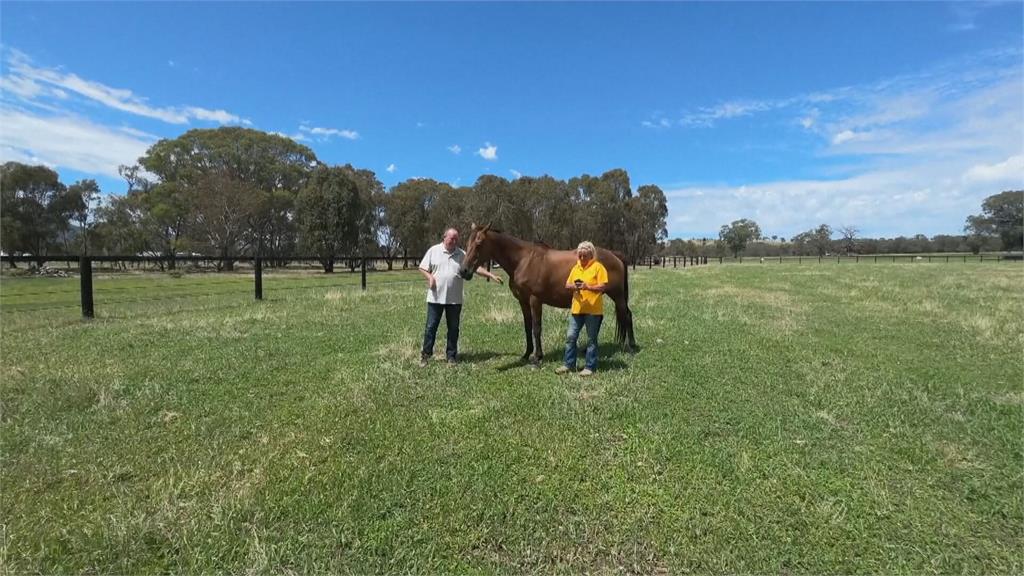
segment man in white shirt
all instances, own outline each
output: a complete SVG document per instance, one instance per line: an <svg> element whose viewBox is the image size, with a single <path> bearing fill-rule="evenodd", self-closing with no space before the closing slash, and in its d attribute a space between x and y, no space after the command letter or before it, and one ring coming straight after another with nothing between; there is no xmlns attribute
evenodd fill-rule
<svg viewBox="0 0 1024 576"><path fill-rule="evenodd" d="M446 317L447 333L446 358L449 364L456 363L461 310L463 302L464 280L458 274L466 253L458 246L459 234L455 228L449 228L445 232L442 242L429 248L419 265L419 270L427 282L427 318L421 355L420 366L424 368L432 355L437 332L442 314ZM476 273L502 284L499 277L480 267Z"/></svg>

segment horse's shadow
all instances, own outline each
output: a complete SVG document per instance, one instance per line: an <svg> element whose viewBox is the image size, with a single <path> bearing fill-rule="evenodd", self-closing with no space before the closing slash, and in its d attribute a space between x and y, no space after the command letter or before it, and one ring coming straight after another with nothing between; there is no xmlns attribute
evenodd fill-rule
<svg viewBox="0 0 1024 576"><path fill-rule="evenodd" d="M526 368L552 371L564 362L564 348L556 348L547 352L539 364L535 364L518 356L514 360L497 367L495 371L504 372L511 370ZM598 373L620 371L628 368L629 364L616 355L624 354L621 345L609 342L598 344ZM577 353L577 362L581 367L585 357L586 345L579 345ZM492 354L491 357L508 356L507 354Z"/></svg>
<svg viewBox="0 0 1024 576"><path fill-rule="evenodd" d="M481 351L473 351L475 352L460 353L458 358L461 362L472 363L480 363L488 361L492 359L507 356L507 354L500 354L495 352Z"/></svg>

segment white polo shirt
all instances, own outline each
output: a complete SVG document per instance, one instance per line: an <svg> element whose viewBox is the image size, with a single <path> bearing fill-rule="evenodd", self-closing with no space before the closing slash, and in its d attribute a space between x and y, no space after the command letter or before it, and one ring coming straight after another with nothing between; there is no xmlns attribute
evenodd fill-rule
<svg viewBox="0 0 1024 576"><path fill-rule="evenodd" d="M435 278L435 289L427 288L427 303L448 304L463 304L464 281L458 274L465 257L465 253L461 248L455 247L450 253L446 250L443 243L439 243L428 250L419 264L419 268L432 274Z"/></svg>

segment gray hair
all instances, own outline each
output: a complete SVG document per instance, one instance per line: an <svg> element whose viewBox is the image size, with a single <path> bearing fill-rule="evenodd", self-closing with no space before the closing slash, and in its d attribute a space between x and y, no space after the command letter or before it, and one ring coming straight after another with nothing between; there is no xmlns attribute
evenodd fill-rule
<svg viewBox="0 0 1024 576"><path fill-rule="evenodd" d="M583 251L588 252L592 257L596 257L596 249L593 243L589 241L583 241L578 244L577 251Z"/></svg>

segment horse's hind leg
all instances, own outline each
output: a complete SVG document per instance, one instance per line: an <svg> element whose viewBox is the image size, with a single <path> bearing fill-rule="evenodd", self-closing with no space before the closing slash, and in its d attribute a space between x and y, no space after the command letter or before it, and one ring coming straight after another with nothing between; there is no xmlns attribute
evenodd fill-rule
<svg viewBox="0 0 1024 576"><path fill-rule="evenodd" d="M624 347L626 351L631 353L636 351L637 347L634 331L632 313L624 297L620 294L617 294L612 297L615 304L616 314L616 341Z"/></svg>
<svg viewBox="0 0 1024 576"><path fill-rule="evenodd" d="M543 357L542 344L542 325L543 303L537 297L530 297L530 306L532 310L533 330L533 337L535 345L534 365L539 365Z"/></svg>
<svg viewBox="0 0 1024 576"><path fill-rule="evenodd" d="M528 300L520 300L520 304L523 317L526 342L526 350L522 358L523 361L527 361L530 357L534 350L532 335L532 331L533 319L530 305Z"/></svg>

